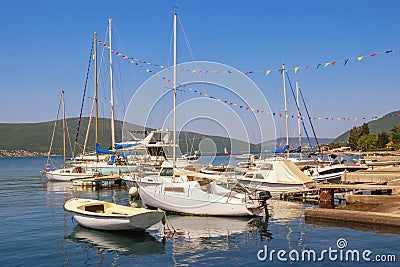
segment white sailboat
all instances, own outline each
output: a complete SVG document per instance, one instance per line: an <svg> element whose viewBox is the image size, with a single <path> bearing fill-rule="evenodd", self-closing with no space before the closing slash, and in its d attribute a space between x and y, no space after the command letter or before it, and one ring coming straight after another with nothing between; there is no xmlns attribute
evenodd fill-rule
<svg viewBox="0 0 400 267"><path fill-rule="evenodd" d="M57 117L55 123L53 132L53 136L48 154L48 158L45 170L45 174L49 181L57 181L68 182L72 179L88 178L93 177L95 173L91 172L86 172L86 169L79 167L67 167L66 162L66 123L65 110L64 91L62 91L60 101ZM47 166L50 160L52 147L57 120L60 107L62 107L63 117L63 168L60 169L50 170Z"/></svg>
<svg viewBox="0 0 400 267"><path fill-rule="evenodd" d="M247 194L242 194L222 187L216 184L215 180L207 179L196 179L200 173L192 172L187 172L183 173L176 169L176 103L177 81L176 72L177 68L176 55L176 26L177 14L174 12L174 53L173 78L174 100L173 113L174 117L173 126L173 157L172 166L166 167L162 167L159 175L151 175L138 178L137 181L141 198L145 205L163 209L163 210L187 214L221 216L253 216L261 214L264 208L265 200L253 199Z"/></svg>
<svg viewBox="0 0 400 267"><path fill-rule="evenodd" d="M115 138L115 126L114 103L114 93L113 70L113 63L112 56L113 58L112 41L112 19L108 18L108 25L109 49L109 62L110 84L110 100L111 112L110 116L111 138L111 146L114 150L112 151L101 148L99 144L98 131L98 108L98 86L97 63L97 37L94 38L94 77L95 89L94 102L96 115L95 116L95 125L96 147L95 154L86 154L85 151L88 133L86 135L86 139L83 153L75 158L71 164L84 168L89 171L98 172L104 175L109 175L135 172L138 168L133 164L128 164L128 161L125 155L116 153L115 147L122 149L126 147L132 147L141 145L141 141L128 143L116 143ZM89 132L90 125L89 123L88 130Z"/></svg>

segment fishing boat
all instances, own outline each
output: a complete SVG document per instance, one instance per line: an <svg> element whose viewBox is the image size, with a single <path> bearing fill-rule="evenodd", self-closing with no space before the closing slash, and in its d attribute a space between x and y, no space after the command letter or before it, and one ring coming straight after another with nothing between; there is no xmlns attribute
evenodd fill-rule
<svg viewBox="0 0 400 267"><path fill-rule="evenodd" d="M143 208L134 208L120 205L104 201L90 199L74 198L65 202L64 209L74 214L73 217L81 226L98 230L111 230L113 231L120 230L142 231L159 222L164 219L165 213L160 210L151 210Z"/></svg>
<svg viewBox="0 0 400 267"><path fill-rule="evenodd" d="M251 196L248 194L242 194L230 189L227 189L218 185L214 176L192 171L188 171L176 168L176 99L177 85L176 72L177 68L176 59L176 30L177 14L174 12L174 62L173 66L174 74L173 80L174 98L173 117L174 121L173 134L173 157L172 164L162 167L158 175L149 175L137 178L137 183L139 187L139 193L144 205L159 208L169 211L186 214L219 216L250 216L263 215L263 211L266 204L267 195Z"/></svg>

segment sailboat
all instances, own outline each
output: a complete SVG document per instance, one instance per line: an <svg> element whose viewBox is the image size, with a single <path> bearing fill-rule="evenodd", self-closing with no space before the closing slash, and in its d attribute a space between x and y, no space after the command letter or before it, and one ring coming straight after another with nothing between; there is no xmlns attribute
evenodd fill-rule
<svg viewBox="0 0 400 267"><path fill-rule="evenodd" d="M53 136L48 154L48 158L45 170L45 174L49 181L68 181L68 183L71 179L75 179L88 178L93 177L95 173L91 172L86 172L86 169L78 166L75 166L67 168L66 159L66 125L65 110L64 91L62 91L61 94L59 106L53 132ZM50 170L47 166L49 163L51 155L51 151L57 122L58 118L58 114L60 109L62 106L63 118L63 168L60 169Z"/></svg>
<svg viewBox="0 0 400 267"><path fill-rule="evenodd" d="M177 52L177 37L176 32L177 14L174 12L174 51L173 74L173 92L174 99L173 114L174 118L173 125L173 161L168 167L165 161L158 175L150 175L137 178L137 183L139 187L139 193L145 205L168 211L176 212L186 214L220 216L251 216L262 215L268 196L264 198L252 196L234 191L220 186L210 176L192 171L183 171L176 168L176 104L177 82L177 64L176 60Z"/></svg>
<svg viewBox="0 0 400 267"><path fill-rule="evenodd" d="M75 157L73 162L70 163L75 166L82 167L89 171L101 173L103 175L109 175L134 172L137 170L137 166L131 164L129 165L125 154L117 153L116 150L141 145L141 141L127 144L123 143L116 143L115 136L114 99L113 68L112 58L113 54L112 45L112 19L108 18L108 33L110 45L109 50L110 93L111 99L110 101L111 105L111 116L110 120L111 124L111 146L114 150L110 150L102 148L99 143L98 132L99 132L98 125L98 98L99 100L98 91L97 58L97 41L96 32L94 35L94 62L95 60L94 69L94 77L95 89L94 102L96 111L95 120L95 135L96 139L95 152L94 154L86 154L83 151L82 155ZM88 130L90 125L89 123Z"/></svg>

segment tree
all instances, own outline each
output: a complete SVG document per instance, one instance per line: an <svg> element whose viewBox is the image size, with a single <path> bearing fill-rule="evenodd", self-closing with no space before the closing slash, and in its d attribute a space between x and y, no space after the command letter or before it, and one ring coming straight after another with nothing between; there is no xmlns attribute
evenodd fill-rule
<svg viewBox="0 0 400 267"><path fill-rule="evenodd" d="M375 149L377 144L377 139L375 135L373 134L366 134L368 135L364 135L359 138L357 144L357 148L363 151L372 150L370 149Z"/></svg>
<svg viewBox="0 0 400 267"><path fill-rule="evenodd" d="M388 144L390 140L389 139L389 134L385 132L382 132L378 134L377 141L377 148L385 148L386 146L386 144Z"/></svg>
<svg viewBox="0 0 400 267"><path fill-rule="evenodd" d="M360 128L360 137L364 135L366 135L370 134L369 127L367 123L363 123L363 124Z"/></svg>
<svg viewBox="0 0 400 267"><path fill-rule="evenodd" d="M393 145L394 149L400 149L400 126L393 125L393 126L391 130L391 140L393 141Z"/></svg>
<svg viewBox="0 0 400 267"><path fill-rule="evenodd" d="M350 130L350 133L348 141L349 145L352 150L356 150L357 148L357 144L358 140L361 135L360 134L360 128L356 126Z"/></svg>

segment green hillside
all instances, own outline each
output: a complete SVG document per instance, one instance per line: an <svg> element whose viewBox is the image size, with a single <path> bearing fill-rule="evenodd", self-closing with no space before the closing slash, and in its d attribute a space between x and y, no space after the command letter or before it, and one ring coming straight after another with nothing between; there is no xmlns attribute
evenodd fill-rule
<svg viewBox="0 0 400 267"><path fill-rule="evenodd" d="M370 131L370 133L375 134L377 135L378 133L385 132L389 132L393 125L400 125L400 117L397 115L400 114L400 111L396 111L385 115L383 118L379 118L379 119L371 121L367 123ZM344 133L336 138L333 142L340 143L347 143L350 134L350 130L349 130Z"/></svg>
<svg viewBox="0 0 400 267"><path fill-rule="evenodd" d="M34 152L48 152L54 126L54 121L49 122L35 123L0 123L0 150L24 150ZM225 147L230 151L230 143L234 142L236 150L239 148L243 151L248 151L249 147L247 143L240 141L218 136L212 136L195 133L186 132L182 132L178 134L180 150L184 153L191 152L199 149L200 142L206 138L212 139L218 152L223 152ZM111 139L110 120L102 117L99 121L99 142L102 147L107 148L111 147ZM71 154L72 149L76 135L79 118L71 118L67 120L69 138L67 137L67 154ZM62 140L62 122L60 119L57 123L52 152L54 154L62 154L63 149ZM86 133L89 119L84 117L81 122L78 143L82 147ZM93 120L90 132L88 144L89 149L93 149L95 144L95 137L94 122ZM121 135L122 121L115 121L115 133L117 142L121 141ZM143 130L143 128L136 125L129 125L127 128L132 131ZM250 146L250 151L257 151L257 146L252 144ZM143 133L136 136L139 138L145 138ZM82 149L76 149L76 153L80 153ZM72 140L70 144L68 140ZM208 148L206 144L205 148Z"/></svg>
<svg viewBox="0 0 400 267"><path fill-rule="evenodd" d="M49 122L35 123L0 123L0 149L7 150L23 150L39 152L45 152L49 150L54 125L54 121ZM110 137L110 126L108 119L99 119L99 141L101 145L105 147L109 146L111 142ZM62 122L60 119L57 123L53 146L53 153L60 154L62 153ZM75 139L78 122L78 118L71 118L67 120L68 131L72 146ZM83 144L89 119L83 117L80 128L80 134L78 139L78 143ZM89 146L94 147L94 127L92 127L89 140ZM116 135L121 137L121 122L116 122ZM67 150L70 151L70 145L68 142L67 146Z"/></svg>

